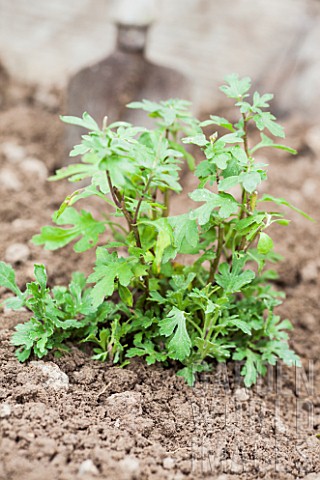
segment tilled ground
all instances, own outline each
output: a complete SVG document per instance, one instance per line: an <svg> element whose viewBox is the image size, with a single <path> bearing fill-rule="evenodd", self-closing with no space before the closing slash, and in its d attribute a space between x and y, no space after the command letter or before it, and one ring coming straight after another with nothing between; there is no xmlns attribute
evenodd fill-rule
<svg viewBox="0 0 320 480"><path fill-rule="evenodd" d="M288 479L305 478L310 480L320 478L320 443L316 436L320 431L320 404L319 257L319 224L312 224L291 213L288 217L295 221L286 229L274 229L279 251L287 258L280 266L281 283L288 295L280 313L292 321L296 328L291 336L293 346L302 358L304 368L295 370L279 365L277 369L270 369L268 376L250 391L244 389L239 376L239 365L221 365L210 374L200 377L194 388L190 388L169 369L147 367L139 361L122 370L92 361L86 353L74 348L69 355L57 360L51 357L42 362L19 364L10 343L10 335L15 324L28 318L27 312L15 313L4 311L0 319L0 400L0 479L4 480L139 479L161 480L186 479ZM60 104L52 95L37 102L36 93L17 86L9 92L7 103L0 116L0 258L13 263L18 272L18 280L21 285L32 278L33 262L47 264L51 284L64 284L74 269L90 272L93 254L82 259L68 248L58 252L45 252L29 243L31 236L50 220L50 216L61 200L70 190L66 184L47 183L45 179L65 158L62 146L63 132L57 116ZM300 131L300 122L292 119L286 123L290 133L288 142L301 150L302 156L290 159L284 154L268 158L270 165L269 193L286 198L320 219L317 194L320 187L320 155L319 132L311 128ZM189 205L175 205L176 212ZM54 376L54 385L47 380Z"/></svg>

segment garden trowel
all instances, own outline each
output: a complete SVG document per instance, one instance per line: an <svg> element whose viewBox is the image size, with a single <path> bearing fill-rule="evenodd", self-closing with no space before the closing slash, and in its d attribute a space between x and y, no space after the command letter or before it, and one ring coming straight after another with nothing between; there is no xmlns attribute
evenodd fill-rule
<svg viewBox="0 0 320 480"><path fill-rule="evenodd" d="M113 10L113 15L117 28L117 46L115 52L105 59L96 64L84 68L71 79L67 91L67 115L80 116L86 110L101 126L104 117L108 116L108 123L120 120L129 122L144 126L148 125L145 113L138 110L127 109L126 105L132 101L145 99L157 101L175 97L186 99L190 99L190 85L187 79L180 73L168 68L154 64L145 57L145 50L148 30L154 19L157 0L115 0ZM66 142L69 149L79 142L81 132L78 127L68 126Z"/></svg>

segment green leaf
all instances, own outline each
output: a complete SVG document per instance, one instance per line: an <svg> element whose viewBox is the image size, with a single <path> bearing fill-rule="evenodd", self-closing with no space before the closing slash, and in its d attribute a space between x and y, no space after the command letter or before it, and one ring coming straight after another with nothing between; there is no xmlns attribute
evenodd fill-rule
<svg viewBox="0 0 320 480"><path fill-rule="evenodd" d="M22 346L26 349L31 349L34 345L41 337L42 335L46 335L46 339L52 332L48 327L47 333L44 326L39 322L33 318L27 322L22 324L18 324L15 328L15 332L13 333L11 341L12 345L17 346Z"/></svg>
<svg viewBox="0 0 320 480"><path fill-rule="evenodd" d="M236 99L240 99L244 97L250 89L251 85L251 78L247 77L240 78L238 74L233 73L233 74L226 76L225 80L227 84L220 87L220 89L227 97Z"/></svg>
<svg viewBox="0 0 320 480"><path fill-rule="evenodd" d="M176 375L185 379L186 382L191 388L194 384L196 379L196 375L197 371L192 367L194 366L188 366L179 370Z"/></svg>
<svg viewBox="0 0 320 480"><path fill-rule="evenodd" d="M94 164L72 164L68 166L57 170L53 176L49 177L49 181L55 181L70 177L69 180L71 182L77 182L89 177L92 177L98 170L98 166Z"/></svg>
<svg viewBox="0 0 320 480"><path fill-rule="evenodd" d="M191 104L185 100L175 99L170 99L165 101L161 101L158 103L145 100L141 102L133 102L127 105L128 108L138 108L148 112L150 117L156 118L160 119L159 124L169 130L175 132L179 130L184 132L197 130L198 121L192 117L189 108Z"/></svg>
<svg viewBox="0 0 320 480"><path fill-rule="evenodd" d="M171 245L172 245L174 240L172 228L167 218L161 218L153 221L144 219L139 222L139 225L149 225L155 229L158 233L154 250L155 250L155 262L158 269L159 269L163 256L165 249Z"/></svg>
<svg viewBox="0 0 320 480"><path fill-rule="evenodd" d="M234 145L236 146L231 147L230 151L232 154L232 155L237 161L240 165L241 166L245 166L248 162L248 158L243 148L239 145Z"/></svg>
<svg viewBox="0 0 320 480"><path fill-rule="evenodd" d="M212 125L215 125L220 126L227 129L232 132L234 132L234 128L232 124L226 119L222 117L211 115L210 114L210 119L200 123L200 127L204 127Z"/></svg>
<svg viewBox="0 0 320 480"><path fill-rule="evenodd" d="M259 130L263 130L266 128L273 135L279 137L284 138L285 136L284 130L282 126L275 122L276 118L276 117L269 112L263 112L259 114L258 114L253 117L254 122L255 121L256 125Z"/></svg>
<svg viewBox="0 0 320 480"><path fill-rule="evenodd" d="M44 265L40 265L36 264L34 266L34 274L36 279L39 284L42 291L45 291L47 284L47 275L46 270Z"/></svg>
<svg viewBox="0 0 320 480"><path fill-rule="evenodd" d="M241 331L247 335L251 335L251 329L250 324L242 320L235 318L237 319L231 319L227 321L228 326L234 326L241 330Z"/></svg>
<svg viewBox="0 0 320 480"><path fill-rule="evenodd" d="M137 258L119 258L116 252L110 254L105 247L98 247L96 254L97 255L95 268L93 273L88 277L87 282L90 283L96 283L91 292L91 294L93 307L97 308L103 301L105 297L108 297L112 295L115 289L115 280L118 279L120 285L127 287L134 276L133 266L137 263Z"/></svg>
<svg viewBox="0 0 320 480"><path fill-rule="evenodd" d="M241 371L241 374L244 375L244 383L247 388L249 388L256 383L257 379L258 371L259 367L261 370L261 365L258 365L262 362L258 355L249 349L242 350L238 349L233 356L233 360L243 360L245 357L245 364Z"/></svg>
<svg viewBox="0 0 320 480"><path fill-rule="evenodd" d="M16 353L16 356L19 362L25 362L30 356L32 352L32 350L33 349L29 348L30 349L21 347L17 349L15 353Z"/></svg>
<svg viewBox="0 0 320 480"><path fill-rule="evenodd" d="M254 271L248 270L242 271L245 263L245 257L238 256L238 255L234 253L231 268L228 263L222 263L219 268L219 273L215 277L215 282L219 285L224 289L225 293L235 293L241 290L244 285L250 284L255 277Z"/></svg>
<svg viewBox="0 0 320 480"><path fill-rule="evenodd" d="M199 234L197 225L196 220L190 218L189 214L185 214L177 216L168 218L168 221L173 228L174 243L180 254L186 243L192 248L196 248L199 242Z"/></svg>
<svg viewBox="0 0 320 480"><path fill-rule="evenodd" d="M88 186L83 189L80 189L74 192L70 197L70 201L68 207L73 205L80 200L92 196L97 196L104 200L104 202L108 203L109 205L114 206L113 202L109 201L105 194L109 193L109 187L105 188L105 185L101 186L103 182L98 182L96 176L93 176L92 182L97 184L101 190L101 193L94 184ZM55 216L52 220L56 221ZM101 175L100 180L102 179L103 175ZM103 174L105 172L100 172Z"/></svg>
<svg viewBox="0 0 320 480"><path fill-rule="evenodd" d="M175 142L171 142L170 140L170 146L175 149L174 150L179 152L182 154L186 161L191 172L192 170L192 173L195 169L195 160L194 156L189 153L183 146Z"/></svg>
<svg viewBox="0 0 320 480"><path fill-rule="evenodd" d="M32 241L37 245L44 245L46 249L53 250L63 247L80 236L83 237L74 245L74 250L77 252L82 252L91 248L97 244L100 234L105 231L105 226L103 222L97 221L94 219L90 213L83 210L79 213L73 207L68 207L55 222L60 225L74 224L71 228L67 229L58 227L47 226L42 228L40 234L33 236Z"/></svg>
<svg viewBox="0 0 320 480"><path fill-rule="evenodd" d="M226 134L219 138L219 142L223 142L225 144L239 143L243 143L243 138L238 134L240 133L236 132L234 133Z"/></svg>
<svg viewBox="0 0 320 480"><path fill-rule="evenodd" d="M133 305L133 297L131 292L127 287L120 284L119 285L118 289L119 295L120 297L123 302L130 307L134 306Z"/></svg>
<svg viewBox="0 0 320 480"><path fill-rule="evenodd" d="M137 109L141 109L148 112L152 113L155 112L161 108L160 104L147 100L143 99L141 102L135 101L137 102L132 102L126 105L128 107L126 108Z"/></svg>
<svg viewBox="0 0 320 480"><path fill-rule="evenodd" d="M17 296L15 297L11 297L6 299L2 302L8 309L17 310L21 309L25 304L25 296Z"/></svg>
<svg viewBox="0 0 320 480"><path fill-rule="evenodd" d="M285 145L274 143L273 140L263 133L261 133L261 142L260 142L251 149L250 148L250 153L252 154L259 149L264 148L272 147L273 148L282 150L286 151L291 154L296 155L297 151L294 149Z"/></svg>
<svg viewBox="0 0 320 480"><path fill-rule="evenodd" d="M222 152L223 153L216 153L209 159L219 168L217 169L224 170L227 166L228 162L230 159L230 155L231 154Z"/></svg>
<svg viewBox="0 0 320 480"><path fill-rule="evenodd" d="M189 356L191 349L192 344L186 326L186 322L185 313L174 306L167 316L167 318L159 322L160 330L160 334L167 336L173 335L168 345L168 350L170 358L175 359L182 361Z"/></svg>
<svg viewBox="0 0 320 480"><path fill-rule="evenodd" d="M75 157L81 155L81 156L87 154L90 149L87 145L83 144L81 144L74 146L74 147L70 153L69 154L70 157Z"/></svg>
<svg viewBox="0 0 320 480"><path fill-rule="evenodd" d="M86 112L84 112L82 118L80 118L72 116L60 116L60 119L65 123L82 127L92 131L98 131L99 129L98 125L97 124L93 118Z"/></svg>
<svg viewBox="0 0 320 480"><path fill-rule="evenodd" d="M261 182L261 178L258 172L249 172L241 174L240 179L244 189L249 193L253 193Z"/></svg>
<svg viewBox="0 0 320 480"><path fill-rule="evenodd" d="M126 354L126 358L131 358L137 356L146 356L146 364L151 365L158 361L159 362L164 362L167 358L166 353L162 352L158 352L155 347L157 346L152 342L152 340L147 338L142 341L143 334L144 333L140 332L135 335L133 343L134 343L135 347L129 349Z"/></svg>
<svg viewBox="0 0 320 480"><path fill-rule="evenodd" d="M186 383L191 387L193 386L196 380L196 373L207 372L210 370L210 366L208 364L204 363L198 364L200 363L194 363L189 365L188 365L181 369L177 371L176 375L181 377L185 379Z"/></svg>
<svg viewBox="0 0 320 480"><path fill-rule="evenodd" d="M61 228L49 226L41 228L41 233L36 235L32 237L32 242L36 245L44 245L45 248L49 250L55 250L63 247L78 237L78 233L71 229L69 230Z"/></svg>
<svg viewBox="0 0 320 480"><path fill-rule="evenodd" d="M240 182L240 176L236 175L238 176L232 176L225 178L219 182L218 189L219 187L219 191L224 191L228 190L233 187L239 184Z"/></svg>
<svg viewBox="0 0 320 480"><path fill-rule="evenodd" d="M292 350L290 348L287 342L285 341L280 341L276 342L272 341L273 347L273 351L277 356L283 360L286 365L291 366L301 367L301 361L298 355Z"/></svg>
<svg viewBox="0 0 320 480"><path fill-rule="evenodd" d="M216 359L220 362L225 360L230 357L229 344L223 344L216 342L212 342L206 339L201 338L197 336L194 342L195 346L199 349L202 357L208 356Z"/></svg>
<svg viewBox="0 0 320 480"><path fill-rule="evenodd" d="M255 111L258 109L270 107L268 102L273 99L274 95L272 94L267 93L262 95L262 97L258 92L254 92L253 97L253 111Z"/></svg>
<svg viewBox="0 0 320 480"><path fill-rule="evenodd" d="M23 294L19 288L16 283L15 276L15 272L12 267L8 264L4 262L0 261L0 286L4 287L8 289L14 293L19 297L23 296Z"/></svg>
<svg viewBox="0 0 320 480"><path fill-rule="evenodd" d="M219 209L218 216L223 219L227 218L233 214L237 213L238 209L238 203L232 195L224 193L216 194L206 189L198 189L193 192L189 194L191 199L197 202L207 202L203 206L193 211L194 217L198 219L199 225L205 225L210 219L212 212L217 208Z"/></svg>
<svg viewBox="0 0 320 480"><path fill-rule="evenodd" d="M265 194L260 198L259 202L263 202L264 201L268 202L272 202L278 205L282 205L285 206L298 213L309 220L314 222L314 219L310 216L301 210L294 206L283 198L277 198L271 195L267 194Z"/></svg>
<svg viewBox="0 0 320 480"><path fill-rule="evenodd" d="M215 174L216 170L215 165L214 165L207 160L204 160L197 165L195 173L196 176L201 179L213 176L213 178L216 178Z"/></svg>
<svg viewBox="0 0 320 480"><path fill-rule="evenodd" d="M58 210L54 213L53 217L53 221L55 221L55 223L58 219L66 209L68 207L71 205L71 202L74 196L75 198L81 190L76 190L76 191L72 193L73 194L67 196L60 206Z"/></svg>
<svg viewBox="0 0 320 480"><path fill-rule="evenodd" d="M270 236L263 232L261 232L260 235L257 247L258 253L265 255L267 254L273 249L274 245L273 241Z"/></svg>
<svg viewBox="0 0 320 480"><path fill-rule="evenodd" d="M194 136L188 137L183 138L182 141L183 143L190 144L194 144L200 146L204 146L208 144L208 142L204 134L202 133L203 134L198 134Z"/></svg>
<svg viewBox="0 0 320 480"><path fill-rule="evenodd" d="M264 219L265 219L265 213L257 213L259 214L254 214L249 217L245 218L242 219L237 222L235 226L236 231L241 232L241 235L245 235L245 234L252 229L256 232L256 228L262 224Z"/></svg>

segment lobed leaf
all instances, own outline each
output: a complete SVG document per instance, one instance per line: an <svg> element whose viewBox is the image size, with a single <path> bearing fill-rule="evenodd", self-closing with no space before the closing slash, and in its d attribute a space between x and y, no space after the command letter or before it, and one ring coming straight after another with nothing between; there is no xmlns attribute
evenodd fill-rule
<svg viewBox="0 0 320 480"><path fill-rule="evenodd" d="M311 221L314 221L314 219L306 213L304 212L300 209L296 207L286 200L282 198L277 198L269 194L265 194L260 198L259 202L272 202L278 205L282 205L287 207L303 216L304 217Z"/></svg>
<svg viewBox="0 0 320 480"><path fill-rule="evenodd" d="M161 335L169 336L173 335L168 345L168 350L170 358L175 359L182 361L189 355L191 348L192 343L186 328L186 323L185 312L182 311L175 307L173 307L171 311L168 313L167 318L159 322L160 330Z"/></svg>
<svg viewBox="0 0 320 480"><path fill-rule="evenodd" d="M82 127L92 131L98 131L99 129L98 125L92 117L86 112L84 112L82 118L71 116L60 116L60 119L65 123L67 123L73 125Z"/></svg>
<svg viewBox="0 0 320 480"><path fill-rule="evenodd" d="M8 289L14 293L19 297L23 297L23 294L17 285L16 282L14 269L8 264L2 261L0 261L0 286L4 287Z"/></svg>

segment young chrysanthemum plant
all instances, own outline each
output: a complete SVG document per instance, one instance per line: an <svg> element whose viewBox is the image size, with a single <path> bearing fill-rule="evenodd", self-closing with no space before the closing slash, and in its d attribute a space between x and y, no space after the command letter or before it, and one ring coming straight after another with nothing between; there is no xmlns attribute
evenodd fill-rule
<svg viewBox="0 0 320 480"><path fill-rule="evenodd" d="M255 384L258 375L265 375L267 364L274 365L279 357L288 365L299 364L299 357L289 348L287 331L292 326L273 312L285 295L273 289L269 282L276 277L275 271L266 269L266 264L277 261L272 240L266 231L274 222L286 226L288 222L280 212L264 210L265 202L286 206L307 216L284 199L265 194L259 197L259 186L266 178L267 165L255 162L254 154L261 148L276 148L296 153L293 149L274 142L270 136L284 138L283 128L275 122L275 117L266 110L273 95L255 93L249 98L250 80L233 74L226 78L226 84L220 88L235 104L239 111L239 120L234 124L224 118L213 116L202 124L190 114L188 101L170 100L157 103L147 101L132 103L127 107L143 109L156 119L156 128L149 130L121 122L100 126L85 112L83 118L61 117L64 122L86 128L89 132L71 152L71 157L80 156L83 161L58 170L51 181L67 178L72 182L87 180L87 186L78 189L66 198L52 219L57 226L46 226L33 239L34 243L55 250L75 241L74 250L80 253L96 247L96 264L93 272L87 279L82 273L74 273L69 287L48 288L46 271L44 265L34 265L35 282L28 283L23 293L16 284L14 270L6 263L0 263L0 284L12 291L16 296L3 301L8 308L18 309L24 306L34 313L28 322L17 326L12 338L20 361L26 361L31 354L41 358L51 350L60 353L67 348L69 341L94 344L94 358L124 366L134 356L143 356L149 365L159 361L168 366L173 360L179 367L178 374L192 386L196 373L210 369L213 364L231 359L243 361L242 373L246 387ZM179 175L184 160L194 170L194 158L185 149L184 144L195 144L202 158L194 173L199 180L199 187L188 195L195 206L181 215L170 216L170 198L182 192ZM75 209L75 204L84 204L89 196L99 197L103 208L100 219L95 219L88 211ZM248 132L260 130L260 141L252 146ZM218 135L215 128L227 130L226 134ZM189 260L182 265L179 253ZM209 137L203 132L203 128L212 130Z"/></svg>

